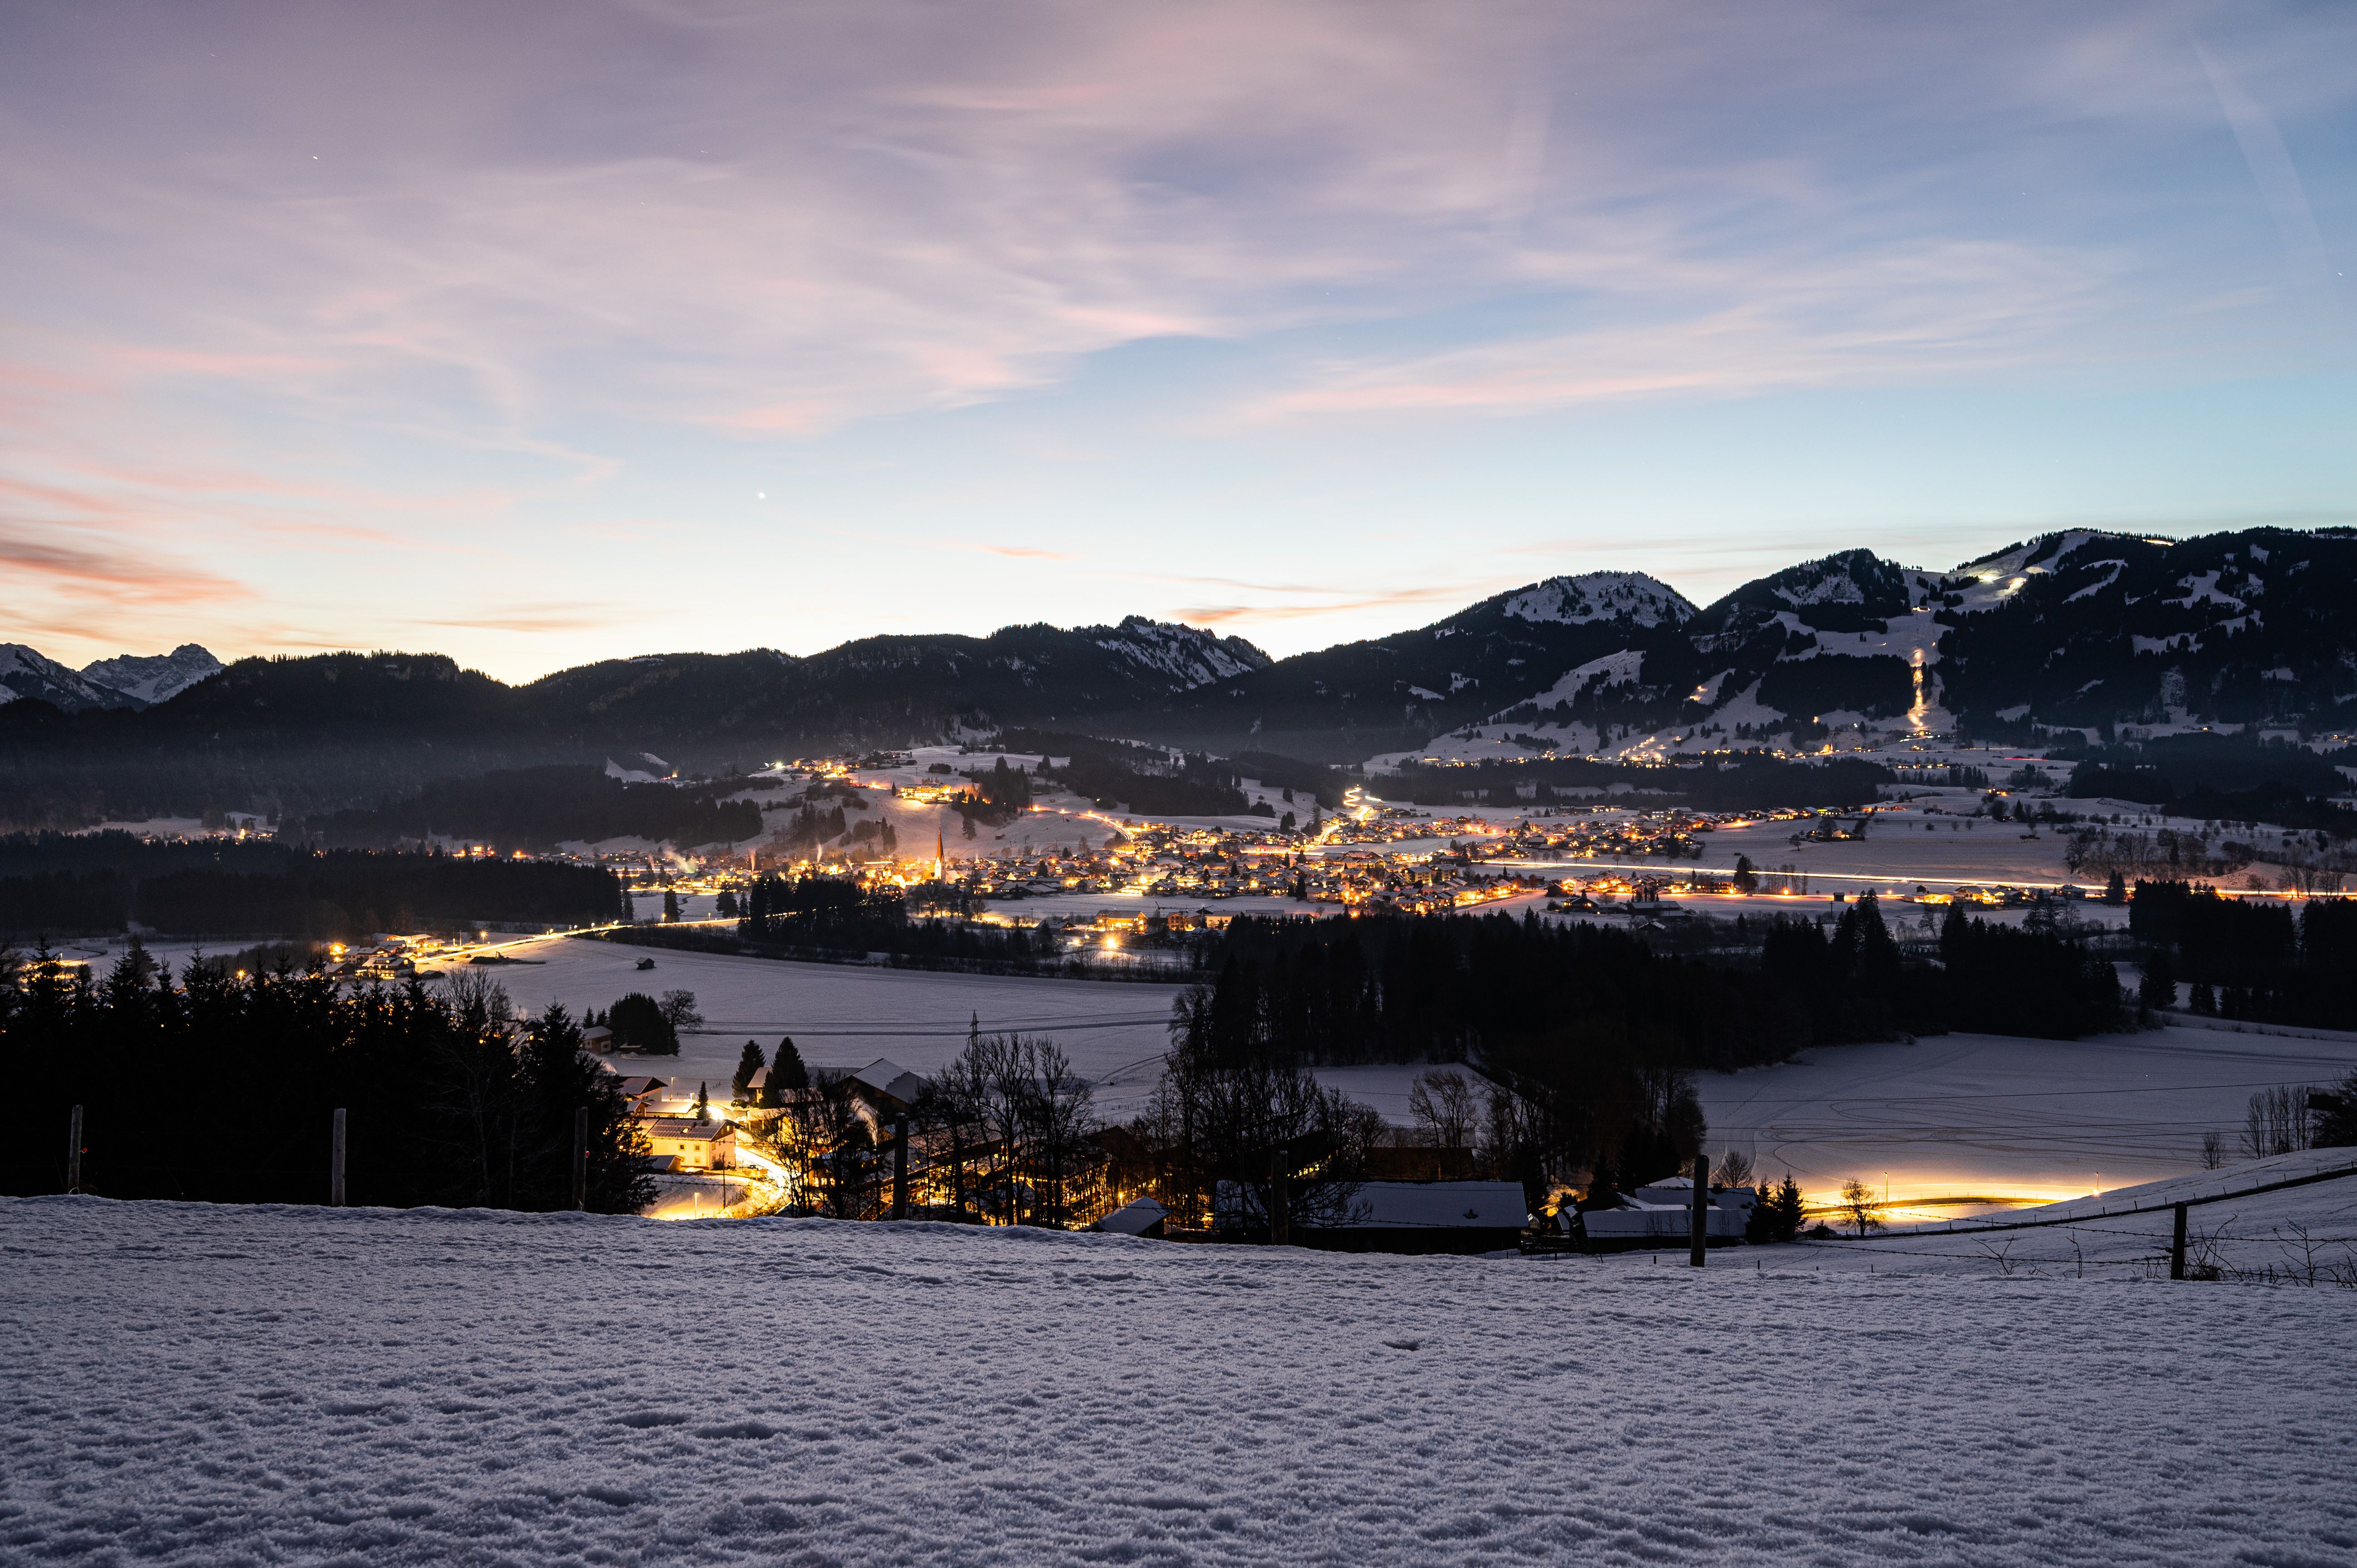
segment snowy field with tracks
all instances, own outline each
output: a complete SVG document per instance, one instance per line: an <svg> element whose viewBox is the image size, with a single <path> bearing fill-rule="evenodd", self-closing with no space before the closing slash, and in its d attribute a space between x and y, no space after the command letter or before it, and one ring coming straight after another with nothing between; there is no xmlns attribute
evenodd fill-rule
<svg viewBox="0 0 2357 1568"><path fill-rule="evenodd" d="M10 1562L170 1564L1131 1563L2344 1563L2357 1549L2357 1296L2342 1290L2152 1282L2135 1270L2001 1270L1964 1245L1722 1251L1699 1273L1674 1258L1543 1261L1347 1256L951 1227L210 1207L48 1197L0 1203L0 1541Z"/></svg>

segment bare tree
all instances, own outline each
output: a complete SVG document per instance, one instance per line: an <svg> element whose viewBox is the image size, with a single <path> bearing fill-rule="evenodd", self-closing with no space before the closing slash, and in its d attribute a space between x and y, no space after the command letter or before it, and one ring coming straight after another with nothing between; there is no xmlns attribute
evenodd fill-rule
<svg viewBox="0 0 2357 1568"><path fill-rule="evenodd" d="M1063 1049L1049 1038L1014 1035L984 1035L972 1026L965 1049L934 1080L938 1116L950 1142L954 1200L963 1203L968 1150L975 1144L996 1144L1000 1157L996 1207L1002 1223L1016 1224L1026 1219L1053 1227L1071 1223L1074 1187L1087 1157L1086 1139L1095 1127L1092 1087L1073 1070Z"/></svg>
<svg viewBox="0 0 2357 1568"><path fill-rule="evenodd" d="M2213 1129L2204 1132L2201 1141L2201 1162L2204 1169L2212 1170L2221 1168L2225 1162L2224 1141L2222 1133Z"/></svg>
<svg viewBox="0 0 2357 1568"><path fill-rule="evenodd" d="M1469 1147L1475 1113L1475 1101L1471 1088L1463 1072L1452 1068L1426 1071L1412 1082L1408 1109L1437 1145L1447 1149Z"/></svg>
<svg viewBox="0 0 2357 1568"><path fill-rule="evenodd" d="M1285 1187L1287 1225L1295 1230L1337 1226L1365 1208L1357 1199L1368 1152L1385 1133L1380 1113L1319 1084L1308 1070L1251 1054L1224 1058L1182 1043L1174 1048L1145 1112L1130 1123L1130 1132L1156 1152L1161 1200L1194 1223L1208 1213L1245 1230L1269 1228L1275 1192L1271 1163L1280 1149L1290 1170Z"/></svg>
<svg viewBox="0 0 2357 1568"><path fill-rule="evenodd" d="M787 1172L786 1207L791 1211L840 1219L873 1218L872 1192L877 1167L875 1136L847 1075L823 1070L815 1073L808 1089L783 1091L781 1112L755 1133L757 1144Z"/></svg>
<svg viewBox="0 0 2357 1568"><path fill-rule="evenodd" d="M1856 1176L1846 1181L1841 1192L1841 1208L1855 1226L1857 1235L1862 1238L1871 1230L1882 1228L1882 1222L1876 1209L1875 1193L1872 1187Z"/></svg>
<svg viewBox="0 0 2357 1568"><path fill-rule="evenodd" d="M2242 1144L2247 1157L2263 1158L2313 1147L2313 1123L2309 1104L2311 1090L2304 1086L2281 1086L2255 1092L2248 1101Z"/></svg>
<svg viewBox="0 0 2357 1568"><path fill-rule="evenodd" d="M1731 1148L1721 1157L1712 1176L1718 1186L1730 1188L1749 1186L1754 1173L1753 1160L1748 1153Z"/></svg>
<svg viewBox="0 0 2357 1568"><path fill-rule="evenodd" d="M1493 1085L1489 1091L1480 1152L1483 1162L1496 1178L1521 1180L1530 1201L1536 1204L1544 1188L1541 1118L1537 1107L1505 1087Z"/></svg>
<svg viewBox="0 0 2357 1568"><path fill-rule="evenodd" d="M1086 1136L1094 1127L1092 1086L1073 1072L1063 1049L1050 1039L1025 1036L1017 1041L1023 1092L1022 1100L1036 1198L1035 1220L1060 1228L1071 1223L1073 1193Z"/></svg>

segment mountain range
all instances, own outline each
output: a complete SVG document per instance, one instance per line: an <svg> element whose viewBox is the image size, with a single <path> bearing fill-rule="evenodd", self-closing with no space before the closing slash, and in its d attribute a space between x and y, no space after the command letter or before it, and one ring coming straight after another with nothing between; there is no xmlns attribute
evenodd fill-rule
<svg viewBox="0 0 2357 1568"><path fill-rule="evenodd" d="M110 709L143 709L167 701L224 668L219 660L199 644L184 644L167 655L118 657L93 662L76 671L20 643L0 644L0 705L28 697L67 713Z"/></svg>
<svg viewBox="0 0 2357 1568"><path fill-rule="evenodd" d="M191 813L195 805L332 810L468 770L653 752L688 771L754 766L779 757L911 744L1017 725L1137 739L1225 754L1249 750L1337 763L1476 742L1493 747L1645 756L1663 748L1814 744L1839 730L1962 727L1997 739L2068 727L2093 739L2218 725L2309 734L2357 730L2357 531L2255 529L2176 542L2083 530L2050 534L1947 570L1906 567L1861 549L1835 553L1755 579L1705 607L1639 572L1560 575L1500 595L1415 629L1275 660L1243 639L1134 617L1109 627L1011 626L987 636L878 636L802 658L771 650L658 655L591 663L512 687L435 655L355 652L219 663L192 644L157 660L106 660L75 672L16 644L0 651L0 817L16 824Z"/></svg>

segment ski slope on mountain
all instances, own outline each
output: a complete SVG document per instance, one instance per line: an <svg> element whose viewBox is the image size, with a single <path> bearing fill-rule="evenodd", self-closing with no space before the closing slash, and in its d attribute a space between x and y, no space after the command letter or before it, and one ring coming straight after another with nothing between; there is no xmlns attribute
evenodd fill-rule
<svg viewBox="0 0 2357 1568"><path fill-rule="evenodd" d="M1821 1247L1719 1252L1702 1273L1638 1256L1598 1262L1348 1256L965 1228L209 1207L58 1198L0 1202L0 1357L19 1372L0 1387L0 1536L15 1562L230 1563L2344 1563L2357 1534L2350 1404L2357 1388L2357 1316L2346 1293L2002 1273L1985 1259L1894 1276L1822 1265L1867 1259Z"/></svg>

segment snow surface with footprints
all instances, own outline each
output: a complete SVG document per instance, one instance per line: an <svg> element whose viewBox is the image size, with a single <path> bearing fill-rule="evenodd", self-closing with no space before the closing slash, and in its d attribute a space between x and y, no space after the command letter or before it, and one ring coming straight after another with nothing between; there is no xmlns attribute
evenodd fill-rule
<svg viewBox="0 0 2357 1568"><path fill-rule="evenodd" d="M1 1201L0 1556L17 1563L597 1564L1739 1563L2347 1563L2357 1551L2357 1313L2348 1292L2063 1279L1814 1271L1821 1249L1716 1255L1706 1272L1642 1262L1360 1257L951 1228L210 1207L57 1198Z"/></svg>

